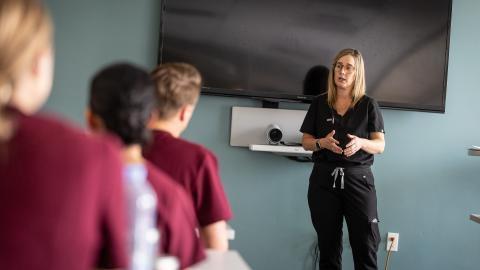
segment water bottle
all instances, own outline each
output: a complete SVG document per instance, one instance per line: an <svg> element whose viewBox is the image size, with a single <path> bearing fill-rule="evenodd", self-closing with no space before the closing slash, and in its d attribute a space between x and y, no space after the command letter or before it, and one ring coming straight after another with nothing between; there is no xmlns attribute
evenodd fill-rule
<svg viewBox="0 0 480 270"><path fill-rule="evenodd" d="M158 249L159 235L156 225L156 217L157 197L151 186L147 180L147 171L145 166L141 164L130 164L125 167L124 174L125 188L127 200L129 229L129 241L128 246L130 253L130 270L150 270L154 269Z"/></svg>

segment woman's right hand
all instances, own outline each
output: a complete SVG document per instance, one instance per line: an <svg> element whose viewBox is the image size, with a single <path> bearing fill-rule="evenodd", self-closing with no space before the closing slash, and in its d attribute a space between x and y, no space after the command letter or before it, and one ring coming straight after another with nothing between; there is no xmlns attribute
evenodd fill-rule
<svg viewBox="0 0 480 270"><path fill-rule="evenodd" d="M333 137L335 133L335 130L333 130L323 138L319 139L320 146L333 152L338 154L342 154L343 153L343 149L342 148L337 145L339 145L339 141L338 141Z"/></svg>

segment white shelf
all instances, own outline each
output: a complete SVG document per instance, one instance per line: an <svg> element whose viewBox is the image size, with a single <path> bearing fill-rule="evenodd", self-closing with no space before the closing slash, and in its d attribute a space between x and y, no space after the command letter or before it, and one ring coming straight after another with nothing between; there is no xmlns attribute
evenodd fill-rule
<svg viewBox="0 0 480 270"><path fill-rule="evenodd" d="M470 214L470 220L474 221L475 222L480 223L480 215L478 214Z"/></svg>
<svg viewBox="0 0 480 270"><path fill-rule="evenodd" d="M312 155L312 151L307 151L302 148L304 147L298 146L291 146L271 145L252 144L248 146L251 151L267 152L271 152L279 155L288 156L310 156Z"/></svg>

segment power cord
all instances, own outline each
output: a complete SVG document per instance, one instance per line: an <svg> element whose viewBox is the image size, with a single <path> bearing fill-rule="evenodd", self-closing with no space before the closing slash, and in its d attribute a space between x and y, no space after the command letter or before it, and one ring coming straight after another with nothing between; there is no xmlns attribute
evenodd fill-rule
<svg viewBox="0 0 480 270"><path fill-rule="evenodd" d="M297 142L279 141L281 142L278 142L282 145L287 146L302 146L302 144Z"/></svg>
<svg viewBox="0 0 480 270"><path fill-rule="evenodd" d="M389 239L391 242L390 246L388 250L387 259L386 257L385 268L383 269L388 270L388 266L389 260L392 250L392 249L395 239L394 237L390 237Z"/></svg>

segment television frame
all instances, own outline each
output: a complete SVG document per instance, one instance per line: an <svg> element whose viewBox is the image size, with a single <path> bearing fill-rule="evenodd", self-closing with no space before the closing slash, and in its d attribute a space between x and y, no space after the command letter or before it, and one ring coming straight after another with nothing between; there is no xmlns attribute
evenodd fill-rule
<svg viewBox="0 0 480 270"><path fill-rule="evenodd" d="M278 108L278 102L312 103L311 102L315 96L309 95L305 95L278 93L267 92L259 90L241 89L231 89L214 87L202 86L201 90L201 94L216 96L235 97L240 97L258 99L262 100L265 107ZM453 0L448 0L448 8L445 51L445 62L443 75L442 105L422 105L388 102L377 100L381 108L396 110L414 111L440 113L445 113L446 105L448 70L449 59L450 41L451 26L452 4ZM157 61L159 64L163 63L164 24L165 24L163 15L166 11L165 2L168 0L160 0L161 9L158 54Z"/></svg>

